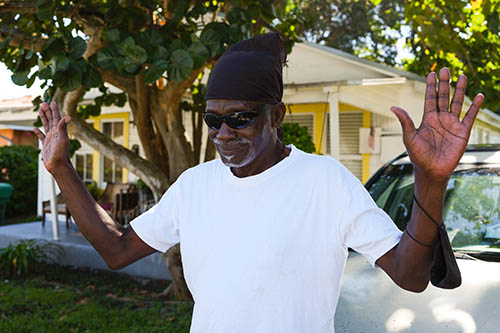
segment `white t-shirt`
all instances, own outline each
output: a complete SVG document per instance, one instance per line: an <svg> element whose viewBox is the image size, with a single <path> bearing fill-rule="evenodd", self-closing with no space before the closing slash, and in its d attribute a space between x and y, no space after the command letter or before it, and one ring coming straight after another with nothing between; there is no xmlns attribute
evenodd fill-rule
<svg viewBox="0 0 500 333"><path fill-rule="evenodd" d="M164 252L180 241L185 278L195 302L190 332L247 333L263 332L282 333L303 332L307 333L334 332L334 315L349 247L363 254L373 266L375 261L398 243L401 233L385 212L378 208L360 182L334 158L308 154L292 146L290 155L274 166L255 176L238 178L218 159L186 170L164 195L157 205L133 221L131 225L140 238L158 251Z"/></svg>

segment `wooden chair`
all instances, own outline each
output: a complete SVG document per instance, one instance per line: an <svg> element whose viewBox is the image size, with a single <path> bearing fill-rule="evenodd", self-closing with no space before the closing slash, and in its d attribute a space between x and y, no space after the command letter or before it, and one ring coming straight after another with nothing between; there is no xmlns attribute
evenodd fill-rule
<svg viewBox="0 0 500 333"><path fill-rule="evenodd" d="M106 187L103 193L97 201L109 215L116 220L116 214L118 206L117 201L117 196L121 191L128 192L135 188L135 185L129 184L125 184L107 183Z"/></svg>
<svg viewBox="0 0 500 333"><path fill-rule="evenodd" d="M65 215L66 219L66 227L69 228L69 222L71 215L65 203L61 192L56 197L56 206L57 214L60 215ZM50 200L47 200L42 202L42 228L45 224L45 220L46 220L45 216L47 213L51 214L51 209Z"/></svg>

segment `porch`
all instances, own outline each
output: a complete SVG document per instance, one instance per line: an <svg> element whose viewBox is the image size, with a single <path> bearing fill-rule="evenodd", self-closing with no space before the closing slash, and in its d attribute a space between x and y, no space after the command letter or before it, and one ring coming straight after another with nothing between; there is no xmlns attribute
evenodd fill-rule
<svg viewBox="0 0 500 333"><path fill-rule="evenodd" d="M111 271L100 256L80 232L74 223L70 223L67 229L64 220L59 221L59 240L54 240L50 216L43 227L41 221L20 224L0 226L0 248L4 248L19 241L33 239L55 244L62 249L61 254L57 259L57 264L97 269L102 269ZM133 276L160 279L166 279L171 280L170 275L163 261L162 253L155 253L117 271Z"/></svg>

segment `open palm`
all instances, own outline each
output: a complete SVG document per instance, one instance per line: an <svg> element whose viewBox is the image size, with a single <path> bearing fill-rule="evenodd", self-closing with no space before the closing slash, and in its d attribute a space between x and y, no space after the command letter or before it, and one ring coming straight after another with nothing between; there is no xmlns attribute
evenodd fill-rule
<svg viewBox="0 0 500 333"><path fill-rule="evenodd" d="M42 143L42 159L47 170L51 172L59 165L69 160L69 140L67 130L67 124L71 118L67 117L61 118L55 102L51 102L50 106L46 103L42 103L39 113L44 129L45 134L41 132L37 127L33 130Z"/></svg>
<svg viewBox="0 0 500 333"><path fill-rule="evenodd" d="M410 158L416 170L422 171L430 180L439 181L447 181L465 151L470 135L473 123L484 99L483 94L478 94L464 117L461 121L460 116L464 99L467 80L463 75L459 77L451 103L449 98L450 92L450 74L448 68L443 68L439 73L439 85L436 92L437 79L435 73L430 73L427 78L424 112L422 121L419 127L415 128L414 123L405 111L397 106L391 108L403 126L403 140Z"/></svg>

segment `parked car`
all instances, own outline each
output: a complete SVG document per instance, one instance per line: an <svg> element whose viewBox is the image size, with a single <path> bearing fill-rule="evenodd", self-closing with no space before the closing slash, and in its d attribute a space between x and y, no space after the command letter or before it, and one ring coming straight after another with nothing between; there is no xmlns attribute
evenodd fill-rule
<svg viewBox="0 0 500 333"><path fill-rule="evenodd" d="M381 269L372 269L361 255L350 251L343 282L335 322L336 332L463 332L500 332L500 145L469 146L451 178L446 191L443 218L462 276L462 286L452 290L439 289L431 285L422 293L411 293L397 287ZM392 217L398 227L403 230L409 221L413 202L412 197L414 180L412 166L407 155L403 154L385 165L367 182L366 187L378 205Z"/></svg>

